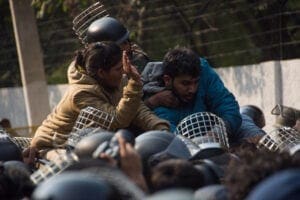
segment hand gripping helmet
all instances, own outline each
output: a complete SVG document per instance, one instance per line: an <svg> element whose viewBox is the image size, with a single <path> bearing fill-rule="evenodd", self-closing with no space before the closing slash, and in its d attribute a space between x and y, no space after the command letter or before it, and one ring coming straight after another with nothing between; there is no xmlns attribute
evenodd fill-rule
<svg viewBox="0 0 300 200"><path fill-rule="evenodd" d="M102 199L106 200L113 199L114 195L114 190L112 186L108 182L103 179L99 177L95 177L95 175L91 173L86 172L82 172L76 171L78 172L66 172L58 175L47 180L39 185L38 186L33 193L32 198L34 200L41 200L39 199L48 200L60 200L87 199L91 200Z"/></svg>
<svg viewBox="0 0 300 200"><path fill-rule="evenodd" d="M116 44L121 44L129 38L129 32L119 21L114 18L110 17L104 17L95 21L88 27L87 34L87 41L88 43L104 41L112 41L118 43Z"/></svg>

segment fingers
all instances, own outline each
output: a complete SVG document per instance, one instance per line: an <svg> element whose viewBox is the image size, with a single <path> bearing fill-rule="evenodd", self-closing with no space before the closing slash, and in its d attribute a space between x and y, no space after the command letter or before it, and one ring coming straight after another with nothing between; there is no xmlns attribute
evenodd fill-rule
<svg viewBox="0 0 300 200"><path fill-rule="evenodd" d="M115 166L113 167L117 166L117 161L115 159L108 155L104 153L102 153L99 155L99 159L100 158L104 160L112 166Z"/></svg>
<svg viewBox="0 0 300 200"><path fill-rule="evenodd" d="M120 155L121 157L125 155L126 155L126 141L125 140L121 135L117 135L118 140L120 149Z"/></svg>
<svg viewBox="0 0 300 200"><path fill-rule="evenodd" d="M123 55L122 59L123 69L125 73L130 77L128 78L131 78L136 81L139 82L141 81L141 76L138 71L131 63L127 55L126 51L123 51Z"/></svg>
<svg viewBox="0 0 300 200"><path fill-rule="evenodd" d="M124 69L125 73L130 73L131 71L131 64L127 55L126 51L123 51L122 59L123 69Z"/></svg>
<svg viewBox="0 0 300 200"><path fill-rule="evenodd" d="M28 165L30 165L30 166L35 164L35 158L37 157L37 153L38 153L36 148L34 147L30 147L26 149L25 149L22 154L23 156L23 162Z"/></svg>
<svg viewBox="0 0 300 200"><path fill-rule="evenodd" d="M37 149L35 147L31 147L33 148L30 148L29 155L29 160L35 160L35 159L37 155Z"/></svg>
<svg viewBox="0 0 300 200"><path fill-rule="evenodd" d="M163 106L170 107L177 107L179 104L179 99L178 101L177 97L175 97L172 91L166 90L162 92L161 93L161 103Z"/></svg>

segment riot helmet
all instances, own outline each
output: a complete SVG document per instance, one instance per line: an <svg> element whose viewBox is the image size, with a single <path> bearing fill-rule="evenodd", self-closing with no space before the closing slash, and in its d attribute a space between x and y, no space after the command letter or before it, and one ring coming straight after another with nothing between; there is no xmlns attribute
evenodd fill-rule
<svg viewBox="0 0 300 200"><path fill-rule="evenodd" d="M0 133L0 161L4 161L15 160L22 161L22 154L21 150L13 141L8 135Z"/></svg>
<svg viewBox="0 0 300 200"><path fill-rule="evenodd" d="M95 21L88 27L87 34L87 42L90 43L104 41L111 41L115 42L120 45L121 44L127 40L128 40L129 36L129 32L119 21L114 18L110 17L104 17Z"/></svg>
<svg viewBox="0 0 300 200"><path fill-rule="evenodd" d="M66 172L58 175L47 180L39 185L38 186L33 193L32 198L34 200L44 199L45 200L50 200L87 199L91 200L95 199L106 199L104 200L114 199L114 190L112 186L108 182L103 179L99 177L95 177L94 173L82 172L78 171L76 172Z"/></svg>
<svg viewBox="0 0 300 200"><path fill-rule="evenodd" d="M208 157L219 155L223 153L227 150L229 146L228 141L228 137L224 121L221 118L214 114L209 112L199 112L190 115L186 117L177 125L176 130L176 135L181 135L190 139L200 147L200 151L193 157L199 159L210 158Z"/></svg>
<svg viewBox="0 0 300 200"><path fill-rule="evenodd" d="M30 197L32 192L34 189L35 185L31 182L30 177L31 172L28 166L24 163L20 161L16 161L14 160L12 161L0 162L0 198L3 199L22 199L25 197Z"/></svg>
<svg viewBox="0 0 300 200"><path fill-rule="evenodd" d="M265 118L264 114L262 110L256 106L252 105L245 105L240 107L240 113L246 115L250 117L253 121L259 128L263 128L265 125Z"/></svg>
<svg viewBox="0 0 300 200"><path fill-rule="evenodd" d="M79 141L75 147L74 151L75 153L80 159L85 158L92 158L92 155L93 153L100 144L106 141L108 141L115 135L111 132L102 130L89 136L85 137Z"/></svg>
<svg viewBox="0 0 300 200"><path fill-rule="evenodd" d="M300 110L299 110L295 108L286 106L279 104L278 104L271 110L271 114L276 116L276 122L275 126L281 126L294 127L296 123L297 119L300 119Z"/></svg>
<svg viewBox="0 0 300 200"><path fill-rule="evenodd" d="M148 159L153 155L160 152L164 151L169 145L174 138L176 136L172 134L171 133L163 131L148 131L136 137L135 142L135 148L141 157L142 161L144 165L147 165Z"/></svg>

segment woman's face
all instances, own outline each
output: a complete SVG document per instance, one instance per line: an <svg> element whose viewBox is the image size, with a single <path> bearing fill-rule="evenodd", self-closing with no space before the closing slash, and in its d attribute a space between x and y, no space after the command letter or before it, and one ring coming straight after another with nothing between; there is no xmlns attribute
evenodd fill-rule
<svg viewBox="0 0 300 200"><path fill-rule="evenodd" d="M117 89L120 85L123 73L123 67L121 59L119 63L118 63L109 70L107 71L101 70L98 74L103 84L107 87L113 89Z"/></svg>

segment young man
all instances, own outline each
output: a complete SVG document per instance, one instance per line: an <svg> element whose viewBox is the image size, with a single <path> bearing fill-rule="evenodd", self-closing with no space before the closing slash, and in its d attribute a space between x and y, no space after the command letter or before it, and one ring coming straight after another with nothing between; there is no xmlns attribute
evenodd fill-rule
<svg viewBox="0 0 300 200"><path fill-rule="evenodd" d="M199 57L196 53L189 49L185 48L175 48L166 54L162 63L154 63L162 66L162 84L152 84L146 80L153 80L155 72L152 71L160 66L155 67L147 65L142 75L144 83L144 92L147 97L148 90L149 92L155 91L155 88L164 88L164 90L160 89L158 93L145 100L146 104L152 108L159 117L169 121L171 125L171 130L174 131L177 125L182 119L191 114L204 111L211 112L222 118L225 122L229 138L233 137L234 133L238 130L241 124L241 116L239 112L239 105L232 93L227 90L220 78L205 59ZM171 98L174 99L168 104L172 106L165 106L167 99ZM149 89L149 85L154 86Z"/></svg>

